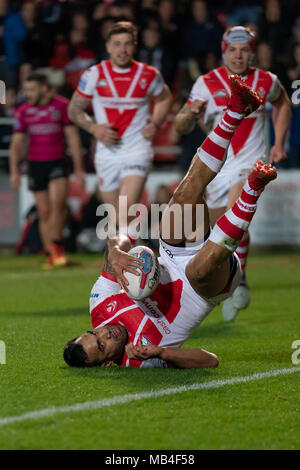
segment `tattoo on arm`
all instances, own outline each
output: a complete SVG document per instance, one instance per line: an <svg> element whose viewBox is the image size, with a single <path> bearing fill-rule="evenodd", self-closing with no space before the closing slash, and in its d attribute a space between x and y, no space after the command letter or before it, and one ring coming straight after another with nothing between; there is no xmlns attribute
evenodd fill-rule
<svg viewBox="0 0 300 470"><path fill-rule="evenodd" d="M77 93L75 91L70 102L68 112L70 119L78 126L88 132L90 132L91 126L95 123L85 110L88 106L91 101L87 99L82 97Z"/></svg>
<svg viewBox="0 0 300 470"><path fill-rule="evenodd" d="M105 251L104 256L104 263L103 270L109 274L114 275L116 274L114 272L111 265L108 260L108 253L109 249L107 244Z"/></svg>

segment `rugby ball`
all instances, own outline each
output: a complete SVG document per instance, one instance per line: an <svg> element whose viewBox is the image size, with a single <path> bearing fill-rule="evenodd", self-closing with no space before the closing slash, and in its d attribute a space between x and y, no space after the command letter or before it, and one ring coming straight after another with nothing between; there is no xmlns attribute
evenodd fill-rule
<svg viewBox="0 0 300 470"><path fill-rule="evenodd" d="M128 281L126 294L132 299L137 300L141 300L151 295L155 291L160 279L160 268L159 263L155 255L151 249L145 246L138 246L131 249L128 253L130 255L139 258L142 262L142 270L135 268L139 274L139 277L129 272L124 272L124 275Z"/></svg>

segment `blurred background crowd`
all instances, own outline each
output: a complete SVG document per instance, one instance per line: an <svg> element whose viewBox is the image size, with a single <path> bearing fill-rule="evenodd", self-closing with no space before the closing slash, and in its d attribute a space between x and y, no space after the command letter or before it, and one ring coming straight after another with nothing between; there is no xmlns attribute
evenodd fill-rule
<svg viewBox="0 0 300 470"><path fill-rule="evenodd" d="M45 74L58 93L70 98L77 85L82 71L108 57L105 48L105 37L112 24L117 21L128 20L135 23L140 31L136 59L159 68L173 94L174 103L169 117L156 137L154 143L155 153L154 168L161 170L176 167L182 172L187 169L195 150L205 137L204 131L197 127L191 135L180 137L176 134L173 123L175 115L186 100L197 77L222 64L220 44L223 33L228 26L239 25L249 26L256 33L257 41L255 66L276 73L290 96L296 91L292 86L294 80L300 80L300 0L242 0L238 2L230 0L8 0L0 0L0 79L6 82L6 104L0 107L0 169L8 173L8 152L11 136L11 119L16 108L25 101L22 89L23 81L35 70ZM287 169L300 167L300 105L293 103L292 121L286 144L288 159L280 166ZM94 173L93 159L94 145L88 133L80 130L86 172ZM272 143L272 126L270 118L267 130L267 139ZM269 117L272 110L269 104Z"/></svg>
<svg viewBox="0 0 300 470"><path fill-rule="evenodd" d="M1 109L2 116L12 116L15 107L23 102L22 85L25 78L34 70L43 71L62 96L70 97L77 84L83 70L107 57L105 46L105 37L113 22L123 19L132 21L139 27L139 42L135 59L158 67L173 93L174 99L173 114L184 103L196 78L221 64L220 40L226 27L239 24L250 26L257 34L256 65L263 70L269 70L277 74L291 97L293 91L292 82L300 78L300 0L241 0L237 2L230 0L118 0L0 0L0 78L5 81L7 89L6 106ZM171 117L154 143L160 148L168 142L168 150L156 155L156 162L178 163L184 171L189 165L190 153L204 136L199 129L194 135L177 142L177 137L172 130ZM293 106L293 119L287 144L288 158L283 166L287 168L300 167L300 106ZM86 169L92 171L92 151L88 135L81 134L85 151ZM9 147L10 129L2 126L0 140L1 150Z"/></svg>

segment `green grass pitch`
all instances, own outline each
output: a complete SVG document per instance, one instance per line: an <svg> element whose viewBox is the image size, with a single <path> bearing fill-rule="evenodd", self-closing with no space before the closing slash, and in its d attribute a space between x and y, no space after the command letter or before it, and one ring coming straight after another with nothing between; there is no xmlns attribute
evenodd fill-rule
<svg viewBox="0 0 300 470"><path fill-rule="evenodd" d="M223 323L220 308L212 312L186 343L185 347L202 347L216 353L220 359L219 369L211 370L140 370L117 367L106 369L72 369L65 365L62 358L62 348L65 343L90 327L88 308L89 292L99 272L101 260L95 256L74 256L77 266L43 273L40 268L41 259L37 257L0 257L0 339L6 343L6 364L0 364L0 418L20 415L28 412L124 395L249 375L258 372L294 367L291 361L293 340L300 339L300 312L299 301L300 283L300 254L279 254L250 256L248 274L252 295L251 307L240 313L235 323ZM221 388L192 391L91 410L63 413L35 420L28 419L23 421L0 426L0 449L244 449L300 449L300 371L292 374L239 384L226 385Z"/></svg>

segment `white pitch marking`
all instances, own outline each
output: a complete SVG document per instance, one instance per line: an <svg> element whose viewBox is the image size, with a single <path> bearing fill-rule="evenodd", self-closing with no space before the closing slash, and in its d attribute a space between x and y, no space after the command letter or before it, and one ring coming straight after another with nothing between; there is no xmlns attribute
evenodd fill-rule
<svg viewBox="0 0 300 470"><path fill-rule="evenodd" d="M65 413L95 409L96 409L129 403L135 401L151 398L155 398L180 393L196 390L210 389L219 388L228 385L239 383L245 383L270 377L291 374L296 372L300 372L300 367L294 367L290 368L287 368L252 374L252 375L237 377L225 380L218 380L207 382L194 384L187 386L183 386L140 393L123 395L96 401L85 402L67 406L55 407L48 408L30 412L17 416L0 417L0 427L10 424L24 421L32 419L38 419L46 417L50 417L60 413Z"/></svg>

